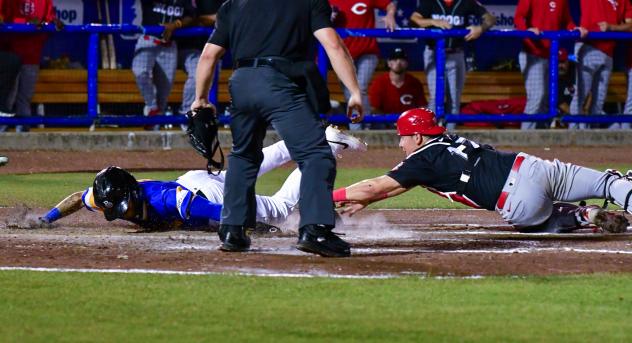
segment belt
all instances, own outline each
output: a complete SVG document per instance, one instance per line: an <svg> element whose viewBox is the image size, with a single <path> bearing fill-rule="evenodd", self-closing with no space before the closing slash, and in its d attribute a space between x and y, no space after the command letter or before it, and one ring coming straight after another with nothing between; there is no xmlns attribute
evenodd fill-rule
<svg viewBox="0 0 632 343"><path fill-rule="evenodd" d="M506 201L510 193L506 191L502 191L500 195L497 202L496 207L499 209L503 209ZM525 158L524 156L517 156L512 166L511 171L510 173L514 173L518 172Z"/></svg>
<svg viewBox="0 0 632 343"><path fill-rule="evenodd" d="M253 67L255 68L261 66L270 66L274 67L276 65L280 63L290 63L291 61L287 59L280 58L274 57L258 57L260 58L255 58L241 59L236 62L236 69L246 67Z"/></svg>

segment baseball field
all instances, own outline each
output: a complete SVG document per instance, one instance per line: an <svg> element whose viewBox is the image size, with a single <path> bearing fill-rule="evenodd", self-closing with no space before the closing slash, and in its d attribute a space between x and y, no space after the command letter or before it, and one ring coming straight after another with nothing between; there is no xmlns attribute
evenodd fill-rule
<svg viewBox="0 0 632 343"><path fill-rule="evenodd" d="M111 163L132 169L138 178L173 179L188 169L198 169L203 163L193 152L169 150L146 152L120 151L92 153L76 152L1 151L11 157L11 163L0 169L0 335L2 341L421 341L630 341L632 330L632 234L610 235L591 230L565 235L517 234L493 212L467 209L419 189L374 205L356 217L345 217L338 229L353 246L351 258L329 259L305 254L293 248L296 238L296 218L292 218L276 232L255 235L252 252L235 254L220 253L216 234L209 231L168 231L146 232L124 222L107 222L100 215L83 210L46 228L33 228L32 221L67 195L90 186L95 172ZM630 147L534 147L518 149L529 153L598 168L632 169ZM366 154L348 155L339 161L337 187L385 173L403 158L398 149L370 149ZM273 194L293 168L288 166L266 175L258 183L258 193Z"/></svg>

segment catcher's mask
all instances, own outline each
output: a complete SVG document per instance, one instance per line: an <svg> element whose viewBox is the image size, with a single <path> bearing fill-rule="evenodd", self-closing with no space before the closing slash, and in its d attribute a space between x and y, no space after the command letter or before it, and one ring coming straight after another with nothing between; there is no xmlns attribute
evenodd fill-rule
<svg viewBox="0 0 632 343"><path fill-rule="evenodd" d="M111 221L117 219L123 219L131 204L136 211L138 215L142 214L140 210L142 205L140 196L141 192L140 187L136 179L128 172L121 168L115 166L111 166L97 173L93 185L93 191L95 204L103 210L106 220Z"/></svg>
<svg viewBox="0 0 632 343"><path fill-rule="evenodd" d="M444 127L438 125L436 118L435 113L429 109L421 107L409 110L401 114L397 121L397 131L399 136L407 136L417 134L431 136L443 134L446 130Z"/></svg>

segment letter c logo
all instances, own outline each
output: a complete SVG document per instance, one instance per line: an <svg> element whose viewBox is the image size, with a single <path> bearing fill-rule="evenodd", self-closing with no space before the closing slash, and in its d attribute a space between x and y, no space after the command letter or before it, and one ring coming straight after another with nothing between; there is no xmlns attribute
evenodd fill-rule
<svg viewBox="0 0 632 343"><path fill-rule="evenodd" d="M400 97L400 102L404 105L411 105L412 103L413 96L409 94L405 94Z"/></svg>
<svg viewBox="0 0 632 343"><path fill-rule="evenodd" d="M359 2L361 3L356 3L356 4L352 6L351 10L354 14L359 15L363 15L367 13L367 8L368 6L364 3Z"/></svg>

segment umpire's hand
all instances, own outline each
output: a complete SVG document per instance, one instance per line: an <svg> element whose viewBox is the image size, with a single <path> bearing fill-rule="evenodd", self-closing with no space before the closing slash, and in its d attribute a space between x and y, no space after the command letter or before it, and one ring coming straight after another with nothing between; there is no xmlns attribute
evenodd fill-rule
<svg viewBox="0 0 632 343"><path fill-rule="evenodd" d="M204 108L210 108L212 109L214 114L218 113L217 112L216 107L211 103L210 103L205 99L197 99L192 103L191 107L191 111L196 112L197 109Z"/></svg>
<svg viewBox="0 0 632 343"><path fill-rule="evenodd" d="M360 94L352 94L348 101L347 116L351 121L353 123L357 123L363 120L364 116L364 111L362 103L362 99Z"/></svg>

